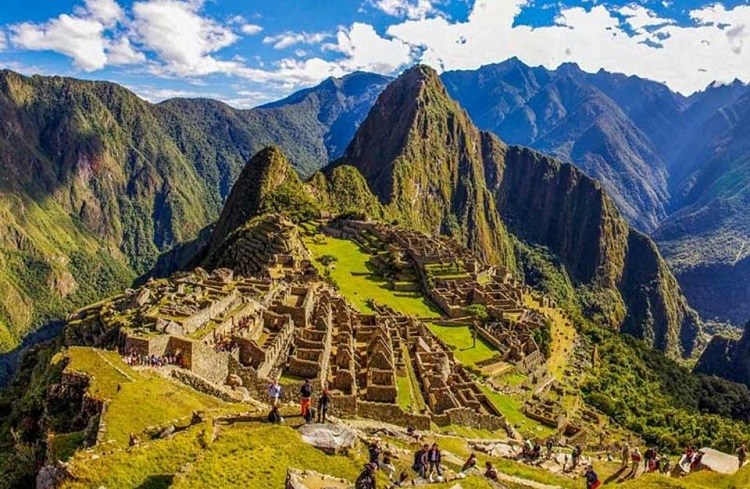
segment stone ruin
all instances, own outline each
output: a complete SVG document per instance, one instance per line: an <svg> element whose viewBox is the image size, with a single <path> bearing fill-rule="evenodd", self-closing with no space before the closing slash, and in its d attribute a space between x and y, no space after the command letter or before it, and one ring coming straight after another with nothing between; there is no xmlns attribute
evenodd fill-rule
<svg viewBox="0 0 750 489"><path fill-rule="evenodd" d="M454 319L468 318L466 307L475 304L483 305L493 320L478 329L478 333L499 351L499 360L514 364L521 373L531 373L545 362L544 354L534 339L534 330L549 327L543 315L524 306L524 294L531 294L531 289L511 277L482 262L477 256L454 240L376 222L343 220L326 229L329 234L353 240L369 252L375 254L373 260L378 270L389 269L399 279L410 279L412 271L417 275L425 292L448 317Z"/></svg>

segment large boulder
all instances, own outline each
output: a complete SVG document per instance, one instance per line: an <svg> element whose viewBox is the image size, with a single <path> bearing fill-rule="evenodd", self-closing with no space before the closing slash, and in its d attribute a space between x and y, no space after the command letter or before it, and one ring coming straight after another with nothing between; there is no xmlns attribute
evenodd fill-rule
<svg viewBox="0 0 750 489"><path fill-rule="evenodd" d="M357 440L356 432L350 428L342 425L324 424L306 424L299 428L303 441L327 453L332 454L343 452L353 447Z"/></svg>

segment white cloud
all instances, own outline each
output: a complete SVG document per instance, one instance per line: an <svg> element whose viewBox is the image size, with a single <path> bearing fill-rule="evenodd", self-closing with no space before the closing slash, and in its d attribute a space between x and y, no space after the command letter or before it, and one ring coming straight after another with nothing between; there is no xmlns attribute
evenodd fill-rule
<svg viewBox="0 0 750 489"><path fill-rule="evenodd" d="M103 36L104 27L98 20L63 14L57 18L42 24L24 23L11 26L11 42L19 48L31 50L49 50L58 52L73 58L76 67L85 71L91 71L103 68L106 64L105 43Z"/></svg>
<svg viewBox="0 0 750 489"><path fill-rule="evenodd" d="M0 30L0 51L2 51L6 46L6 35L4 31Z"/></svg>
<svg viewBox="0 0 750 489"><path fill-rule="evenodd" d="M396 17L405 17L409 19L422 19L431 14L436 13L432 0L374 0L372 3L374 7L382 11L388 15Z"/></svg>
<svg viewBox="0 0 750 489"><path fill-rule="evenodd" d="M135 50L131 44L129 39L123 36L117 41L110 43L107 50L107 63L113 65L125 65L142 63L146 61L146 56L142 53Z"/></svg>
<svg viewBox="0 0 750 489"><path fill-rule="evenodd" d="M160 63L153 71L157 74L165 74L181 76L200 76L216 73L241 74L244 68L242 63L234 61L222 61L211 56L216 52L235 43L239 38L232 30L207 17L203 17L198 13L203 3L175 0L151 0L138 2L133 5L134 20L131 24L138 41L158 55Z"/></svg>
<svg viewBox="0 0 750 489"><path fill-rule="evenodd" d="M274 49L285 49L298 44L318 44L331 37L331 35L323 32L312 33L304 32L294 32L288 31L277 35L264 37L263 42L265 44L272 44Z"/></svg>
<svg viewBox="0 0 750 489"><path fill-rule="evenodd" d="M125 13L118 3L114 0L85 0L86 8L81 12L82 16L86 16L87 12L93 19L100 21L105 26L110 27L125 19Z"/></svg>
<svg viewBox="0 0 750 489"><path fill-rule="evenodd" d="M259 25L255 24L248 23L241 26L241 32L247 35L255 35L259 33L263 30L263 27Z"/></svg>
<svg viewBox="0 0 750 489"><path fill-rule="evenodd" d="M563 8L553 26L535 28L514 24L514 20L528 0L501 1L495 0L476 0L467 21L452 22L440 17L404 21L389 27L385 33L423 51L420 60L439 69L470 69L516 56L529 64L555 68L564 61L578 62L585 71L596 71L600 69L637 75L666 83L674 90L691 93L704 87L714 80L725 81L737 77L750 82L750 26L750 11L750 6L739 6L729 10L718 4L705 7L689 12L696 25L686 26L678 25L637 5L621 8L617 13L624 15L633 35L629 35L614 12L601 4L588 9L580 8Z"/></svg>
<svg viewBox="0 0 750 489"><path fill-rule="evenodd" d="M118 65L139 63L146 60L145 56L135 50L126 37L114 40L107 33L127 20L124 11L115 0L86 0L84 6L75 7L72 15L63 14L44 23L38 24L28 22L9 26L11 43L16 47L29 50L46 50L58 52L72 58L76 68L86 71L92 71L104 68L107 64Z"/></svg>

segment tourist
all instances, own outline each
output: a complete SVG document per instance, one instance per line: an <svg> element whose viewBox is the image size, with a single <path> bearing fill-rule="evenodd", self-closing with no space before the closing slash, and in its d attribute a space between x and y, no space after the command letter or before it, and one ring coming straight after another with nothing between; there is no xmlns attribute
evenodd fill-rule
<svg viewBox="0 0 750 489"><path fill-rule="evenodd" d="M462 474L465 476L468 471L474 469L477 465L477 459L476 454L472 452L469 457L463 465L460 472Z"/></svg>
<svg viewBox="0 0 750 489"><path fill-rule="evenodd" d="M575 469L578 465L582 453L582 449L580 445L576 445L573 450L571 454L571 459L572 463L571 466L571 470Z"/></svg>
<svg viewBox="0 0 750 489"><path fill-rule="evenodd" d="M373 464L376 466L378 466L380 462L380 458L381 450L377 441L370 444L368 448L369 458L369 463Z"/></svg>
<svg viewBox="0 0 750 489"><path fill-rule="evenodd" d="M549 437L546 441L545 443L546 447L546 459L550 459L552 456L553 451L554 447L554 441L552 437Z"/></svg>
<svg viewBox="0 0 750 489"><path fill-rule="evenodd" d="M535 460L539 459L541 455L541 447L539 443L535 443L535 444L532 451L532 459Z"/></svg>
<svg viewBox="0 0 750 489"><path fill-rule="evenodd" d="M592 465L588 465L586 469L585 475L586 485L586 489L596 489L602 484L598 477Z"/></svg>
<svg viewBox="0 0 750 489"><path fill-rule="evenodd" d="M670 472L671 468L671 462L668 456L667 455L663 455L660 460L659 469L662 474L667 474Z"/></svg>
<svg viewBox="0 0 750 489"><path fill-rule="evenodd" d="M268 421L272 423L281 423L283 422L283 418L281 416L279 412L279 408L277 405L273 405L270 412L268 416Z"/></svg>
<svg viewBox="0 0 750 489"><path fill-rule="evenodd" d="M414 462L412 468L419 476L420 478L425 479L426 471L428 463L427 459L428 445L424 444L420 449L415 452L414 457Z"/></svg>
<svg viewBox="0 0 750 489"><path fill-rule="evenodd" d="M645 451L644 456L644 470L648 470L652 460L654 459L656 455L656 450L652 447L650 447Z"/></svg>
<svg viewBox="0 0 750 489"><path fill-rule="evenodd" d="M631 457L632 463L631 472L634 476L636 474L641 460L642 458L641 453L638 447L634 447L636 448L632 451Z"/></svg>
<svg viewBox="0 0 750 489"><path fill-rule="evenodd" d="M625 470L631 460L631 451L630 447L628 443L624 443L621 450L622 465L620 470Z"/></svg>
<svg viewBox="0 0 750 489"><path fill-rule="evenodd" d="M398 479L394 484L394 487L403 487L406 483L408 479L408 474L404 471L402 471Z"/></svg>
<svg viewBox="0 0 750 489"><path fill-rule="evenodd" d="M363 470L357 478L355 482L355 489L376 489L376 485L375 468L377 467L369 463L365 465Z"/></svg>
<svg viewBox="0 0 750 489"><path fill-rule="evenodd" d="M427 458L429 465L429 469L428 474L430 482L434 481L433 480L432 475L434 470L436 472L438 477L438 481L442 481L442 472L441 465L442 455L437 443L433 443L427 453Z"/></svg>
<svg viewBox="0 0 750 489"><path fill-rule="evenodd" d="M747 448L745 444L742 444L736 451L739 464L739 467L742 468L747 457Z"/></svg>
<svg viewBox="0 0 750 489"><path fill-rule="evenodd" d="M485 471L484 476L493 481L498 481L498 474L496 469L495 469L490 461L487 461L485 465Z"/></svg>
<svg viewBox="0 0 750 489"><path fill-rule="evenodd" d="M389 480L393 482L396 469L394 464L392 462L392 454L388 451L386 451L383 456L383 458L379 465L379 467L384 473L388 475Z"/></svg>
<svg viewBox="0 0 750 489"><path fill-rule="evenodd" d="M309 412L311 405L311 400L313 389L309 379L305 379L304 383L300 389L300 404L301 414L304 419L309 422Z"/></svg>
<svg viewBox="0 0 750 489"><path fill-rule="evenodd" d="M325 423L327 418L327 413L330 406L331 398L331 394L328 388L328 384L325 384L322 392L319 398L318 403L318 423Z"/></svg>
<svg viewBox="0 0 750 489"><path fill-rule="evenodd" d="M268 385L268 392L271 399L271 406L278 406L280 398L282 394L282 388L279 383L279 379L277 377L272 383Z"/></svg>

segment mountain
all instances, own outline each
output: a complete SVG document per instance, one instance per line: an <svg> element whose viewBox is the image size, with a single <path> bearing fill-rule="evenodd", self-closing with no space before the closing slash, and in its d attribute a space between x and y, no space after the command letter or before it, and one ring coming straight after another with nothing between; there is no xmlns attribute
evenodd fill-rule
<svg viewBox="0 0 750 489"><path fill-rule="evenodd" d="M152 105L116 84L53 77L25 77L7 70L0 72L0 251L0 286L5 292L0 299L0 351L12 349L27 332L51 320L58 319L75 307L115 292L152 267L158 255L176 245L194 239L204 227L216 219L224 201L248 158L271 143L282 146L296 169L306 176L340 154L388 78L359 72L340 79L331 79L275 104L251 110L237 110L217 101L178 99Z"/></svg>
<svg viewBox="0 0 750 489"><path fill-rule="evenodd" d="M644 116L645 106L665 106L663 119L671 122L681 102L668 91L659 94L656 89L665 87L639 80L636 89L631 88L628 79L622 80L603 72L593 75L585 73L573 64L564 64L553 72L540 67L532 68L514 58L503 63L485 66L477 70L446 72L442 76L450 94L465 106L480 128L496 133L509 143L525 145L549 153L566 162L573 162L589 175L603 183L625 217L645 232L654 229L665 215L669 196L665 164L657 146L647 135L637 122L646 121L651 124L654 119Z"/></svg>
<svg viewBox="0 0 750 489"><path fill-rule="evenodd" d="M652 345L665 351L691 353L699 326L697 316L689 307L669 269L648 237L629 227L602 186L576 168L526 148L506 145L491 133L479 131L456 102L451 99L435 71L418 65L404 73L381 94L341 159L323 172L345 163L359 169L373 192L390 212L403 222L420 229L456 236L479 254L511 270L516 270L515 260L507 258L513 244L508 231L523 241L546 247L559 257L577 287L591 289L598 307L608 325L648 340Z"/></svg>
<svg viewBox="0 0 750 489"><path fill-rule="evenodd" d="M714 84L688 98L677 94L664 85L636 77L606 72L584 73L576 64L564 64L555 70L527 66L515 58L502 63L485 66L477 70L446 72L442 76L450 94L463 105L481 128L495 132L509 142L526 145L551 154L566 162L571 162L602 183L624 217L631 223L654 238L675 273L691 303L706 317L741 324L750 316L749 260L748 201L747 194L750 152L747 146L747 112L750 108L750 87L737 81L729 84Z"/></svg>
<svg viewBox="0 0 750 489"><path fill-rule="evenodd" d="M449 234L461 239L486 259L509 266L513 260L512 248L492 197L484 181L484 163L496 154L497 145L485 140L458 104L448 96L439 78L431 68L419 66L406 72L386 88L358 130L343 156L333 167L349 163L359 170L378 199L411 227L429 232Z"/></svg>
<svg viewBox="0 0 750 489"><path fill-rule="evenodd" d="M673 162L674 188L672 192L674 212L663 221L653 235L668 257L690 300L706 317L728 320L740 325L750 317L750 141L747 136L750 132L750 88L735 84L708 91L692 111L702 113L705 119L696 124L697 117L691 119L692 136ZM720 106L714 110L705 110L704 105Z"/></svg>

